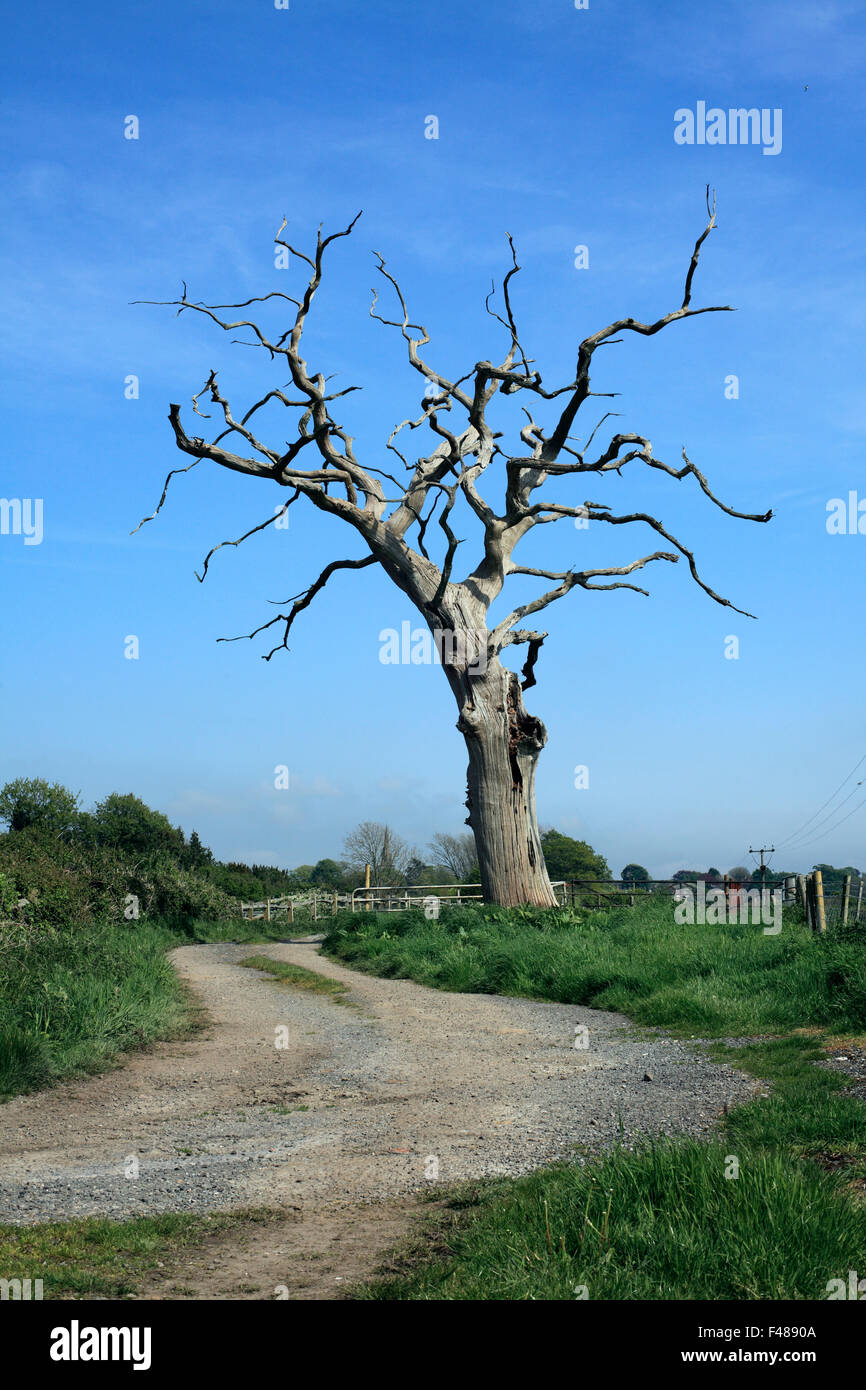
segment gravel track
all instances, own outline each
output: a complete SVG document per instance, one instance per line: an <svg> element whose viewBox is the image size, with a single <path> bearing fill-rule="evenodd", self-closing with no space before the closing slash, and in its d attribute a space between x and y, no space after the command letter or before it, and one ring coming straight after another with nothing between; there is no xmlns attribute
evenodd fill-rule
<svg viewBox="0 0 866 1390"><path fill-rule="evenodd" d="M220 945L179 947L171 959L212 1020L200 1035L128 1056L120 1068L12 1101L0 1109L0 1220L21 1224L89 1215L120 1218L164 1211L202 1212L257 1204L298 1213L404 1199L420 1189L488 1175L521 1174L554 1159L596 1153L650 1134L705 1135L715 1127L725 1106L745 1101L761 1089L753 1079L662 1033L637 1028L621 1015L580 1007L484 995L458 995L356 973L319 955L316 944ZM236 964L254 952L305 966L349 985L348 1006L274 983L271 977ZM576 1027L589 1028L589 1048L574 1048ZM285 1028L286 1047L274 1045L279 1027Z"/></svg>

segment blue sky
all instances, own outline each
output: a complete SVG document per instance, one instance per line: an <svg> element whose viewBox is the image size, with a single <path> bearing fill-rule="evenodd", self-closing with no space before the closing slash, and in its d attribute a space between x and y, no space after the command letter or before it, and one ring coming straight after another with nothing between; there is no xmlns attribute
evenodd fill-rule
<svg viewBox="0 0 866 1390"><path fill-rule="evenodd" d="M216 644L273 616L269 602L301 591L330 559L362 553L340 524L298 503L289 525L219 552L203 585L193 577L208 549L262 521L284 497L279 487L203 465L175 480L159 518L129 534L155 508L167 470L181 463L166 417L169 401L188 403L213 367L237 410L286 380L280 369L196 316L130 303L175 298L185 277L192 298L220 303L301 285L300 271L275 269L273 238L285 215L287 238L303 249L365 210L351 238L335 243L305 341L310 365L361 387L338 412L362 462L389 469L384 440L418 406L419 389L396 334L368 318L375 249L382 252L432 339L427 357L452 378L507 346L483 299L507 268L510 231L523 268L512 289L522 337L549 387L571 380L579 339L623 314L651 320L678 306L709 183L717 190L718 218L695 281L693 303L737 306L598 353L592 387L621 393L575 426L584 436L608 405L622 413L610 426L649 436L657 456L676 465L683 445L721 498L741 511L777 511L768 527L734 520L715 510L693 482L629 470L597 480L590 495L620 511L650 510L695 551L703 577L757 622L713 605L679 564L646 570L652 596L574 592L544 615L549 634L527 702L550 730L537 786L541 821L591 841L615 870L636 859L656 874L744 862L747 846L790 841L776 867L865 862L866 808L813 822L814 842L796 833L864 754L863 535L828 535L827 501L865 490L865 357L863 4L598 0L519 0L426 6L350 0L292 0L286 11L260 0L179 1L169 6L5 7L8 62L2 118L5 407L3 497L44 500L42 543L0 534L3 573L0 778L38 774L73 786L87 804L113 790L133 791L209 842L220 857L292 865L339 853L343 837L360 819L384 820L422 849L434 831L462 830L465 752L441 670L380 663L380 631L421 620L379 571L337 576L293 629L290 653L262 662L263 641ZM656 547L639 527L574 529L567 521L527 541L523 564L622 564ZM782 110L782 146L675 144L674 112L698 104ZM470 518L459 516L467 563L478 550ZM516 442L519 408L504 401L499 419ZM291 438L295 427L275 414L269 439ZM289 790L274 788L274 767L290 768ZM589 767L589 788L574 788L575 765ZM139 117L139 139L124 139L126 116ZM124 399L127 376L139 377L139 399ZM139 659L124 658L127 636L139 637ZM531 596L530 580L512 579L515 597ZM427 116L438 117L439 139L424 138ZM725 659L727 637L739 637L739 659ZM588 247L589 267L575 268L575 246ZM495 503L500 480L488 476L482 490ZM724 397L729 375L739 378L739 399Z"/></svg>

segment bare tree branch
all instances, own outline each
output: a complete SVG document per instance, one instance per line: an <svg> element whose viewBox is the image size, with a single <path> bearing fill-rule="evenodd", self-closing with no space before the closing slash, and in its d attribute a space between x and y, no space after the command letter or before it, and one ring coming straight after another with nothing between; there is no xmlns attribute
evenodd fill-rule
<svg viewBox="0 0 866 1390"><path fill-rule="evenodd" d="M630 463L642 463L679 481L692 474L709 500L731 517L764 523L773 515L743 513L722 502L683 448L683 467L674 467L655 457L648 439L634 432L617 432L595 459L587 454L599 430L614 412L605 411L582 445L570 432L579 407L591 396L616 394L591 390L590 369L595 350L623 341L626 331L650 337L673 322L705 313L729 311L729 306L692 307L693 284L702 247L716 224L715 202L707 188L707 222L695 243L686 273L681 306L650 322L620 317L579 343L574 381L549 390L521 344L510 288L519 268L513 237L507 236L512 262L501 282L503 313L492 307L493 289L484 303L490 316L505 329L509 339L502 361L478 360L470 371L453 378L433 366L422 351L431 343L427 328L411 321L402 287L377 251L375 268L394 293L399 310L392 318L379 311L375 288L369 312L372 319L401 332L410 365L426 382L420 414L397 424L386 443L409 475L405 482L356 458L353 438L331 412L335 403L359 387L327 391L328 376L310 370L301 353L303 333L322 278L325 250L334 240L351 235L360 214L344 229L324 237L320 226L312 255L284 240L285 218L274 240L310 271L300 298L277 290L227 305L191 301L184 281L182 297L167 304L204 315L224 331L250 330L257 346L287 362L293 395L271 387L243 413L235 413L213 370L193 400L193 411L207 420L198 403L204 394L219 408L225 429L210 441L185 433L179 405L172 404L169 415L177 446L195 460L185 468L169 472L154 517L162 509L173 474L193 468L200 459L293 489L290 504L302 495L323 512L348 522L363 538L370 552L362 561L333 561L311 587L296 597L292 610L261 626L250 637L280 621L287 623L282 648L291 624L336 569L379 563L427 617L445 623L485 625L487 611L511 574L547 579L554 587L532 602L519 606L491 632L490 650L495 652L518 640L516 624L576 588L647 592L624 578L654 560L675 560L678 556L660 551L621 567L561 571L517 565L512 558L516 545L534 527L577 515L615 525L644 522L686 558L693 579L714 602L744 613L702 581L692 552L648 512L614 515L606 504L587 503L580 507L529 499L552 476L617 473ZM524 405L520 438L525 452L509 453L488 421L488 408L497 391L504 396L526 393L545 403L568 397L549 431ZM483 556L461 582L454 581L453 569L460 541L450 523L459 496L482 526ZM274 448L250 422L268 405L299 409L296 439ZM250 319L228 319L222 314L268 303L293 306L289 326L273 334ZM481 495L480 482L497 457L505 461L502 514ZM411 463L395 442L402 431L429 431L431 450ZM524 678L531 683L544 633L519 637L531 647ZM213 547L205 559L201 580L216 549L239 544L274 521L271 516L236 539ZM445 540L439 564L431 557L430 527L435 518ZM221 441L239 434L252 453L235 454ZM310 448L315 466L300 468L299 457ZM382 478L396 488L394 497L385 497ZM417 526L414 549L406 539Z"/></svg>
<svg viewBox="0 0 866 1390"><path fill-rule="evenodd" d="M538 598L518 607L493 630L490 644L493 650L501 650L503 636L518 622L529 615L539 612L556 600L564 596L575 587L601 589L628 588L648 596L647 591L630 584L616 583L608 585L594 585L587 581L597 577L629 574L656 560L665 560L676 564L678 556L668 552L656 552L636 560L625 566L579 571L569 571L559 574L526 568L516 568L511 571L560 581L555 588L547 591Z"/></svg>
<svg viewBox="0 0 866 1390"><path fill-rule="evenodd" d="M288 614L279 614L268 622L261 625L248 634L232 638L218 638L217 641L233 642L246 639L251 640L259 633L281 621L285 624L282 642L265 654L263 659L269 661L276 652L284 648L288 650L287 643L289 632L297 615L309 606L315 596L324 588L332 574L339 570L348 569L361 569L377 563L376 557L371 555L357 559L348 559L330 562L311 585L294 599L292 608Z"/></svg>
<svg viewBox="0 0 866 1390"><path fill-rule="evenodd" d="M262 522L250 529L243 535L234 540L225 541L211 548L205 558L201 575L196 572L196 578L203 583L208 571L210 559L218 550L227 546L237 547L251 536L274 524L279 516L286 514L291 506L301 494L297 488L291 498L285 503L281 509L273 513Z"/></svg>

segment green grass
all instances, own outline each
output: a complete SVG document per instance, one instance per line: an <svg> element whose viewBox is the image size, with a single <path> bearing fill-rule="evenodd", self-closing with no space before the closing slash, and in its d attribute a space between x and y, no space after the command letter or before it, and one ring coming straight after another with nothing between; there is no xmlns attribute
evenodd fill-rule
<svg viewBox="0 0 866 1390"><path fill-rule="evenodd" d="M253 955L239 962L242 966L267 972L272 975L277 983L291 987L326 996L336 1003L347 1004L348 987L344 984L302 967L263 955Z"/></svg>
<svg viewBox="0 0 866 1390"><path fill-rule="evenodd" d="M201 1014L166 957L169 950L192 941L245 940L251 942L273 939L263 933L261 924L235 920L195 922L187 934L141 918L127 923L88 923L76 928L10 922L0 925L0 1100L48 1086L68 1076L100 1070L115 1063L123 1052L193 1030Z"/></svg>
<svg viewBox="0 0 866 1390"><path fill-rule="evenodd" d="M164 928L139 921L128 925L89 925L76 931L49 927L8 927L0 931L0 1097L40 1088L71 1074L95 1070L112 1064L121 1052L182 1031L192 1025L195 1012L165 954L169 947L178 944L178 937Z"/></svg>
<svg viewBox="0 0 866 1390"><path fill-rule="evenodd" d="M658 1140L631 1152L618 1148L602 1161L544 1169L526 1178L470 1185L451 1194L423 1237L396 1258L386 1276L354 1292L366 1300L573 1299L582 1295L597 1300L825 1299L829 1281L866 1267L866 1105L840 1093L845 1079L812 1065L822 1052L815 1039L793 1036L744 1048L716 1048L717 1054L772 1081L773 1096L733 1109L721 1137L710 1141Z"/></svg>
<svg viewBox="0 0 866 1390"><path fill-rule="evenodd" d="M792 913L774 938L757 926L682 926L674 921L672 903L651 899L634 908L595 913L481 909L443 912L438 924L411 912L336 919L322 949L359 969L457 991L517 995L621 1011L642 1024L662 1026L681 1036L759 1038L745 1046L712 1045L715 1056L770 1082L772 1094L733 1109L720 1136L707 1141L661 1139L630 1152L619 1147L602 1160L562 1165L521 1179L476 1184L453 1194L423 1240L401 1253L384 1277L354 1293L361 1299L575 1299L585 1291L590 1299L826 1299L828 1281L866 1267L866 1104L843 1093L847 1078L814 1065L834 1037L866 1032L866 937L853 931L816 936Z"/></svg>
<svg viewBox="0 0 866 1390"><path fill-rule="evenodd" d="M761 926L682 926L674 923L672 901L650 898L633 909L619 907L597 913L562 910L478 908L444 909L438 922L427 921L420 912L343 914L333 919L322 950L358 969L388 977L409 978L433 987L455 991L515 995L622 1011L637 1021L703 1036L747 1035L817 1025L840 1030L866 1028L866 938L818 937L792 914L778 936L764 936Z"/></svg>
<svg viewBox="0 0 866 1390"><path fill-rule="evenodd" d="M183 1250L197 1248L210 1236L252 1223L262 1223L276 1219L273 1213L252 1211L204 1216L165 1214L122 1222L93 1218L28 1226L0 1225L0 1278L43 1279L43 1298L132 1298L145 1275Z"/></svg>
<svg viewBox="0 0 866 1390"><path fill-rule="evenodd" d="M416 1245L390 1275L354 1292L357 1298L379 1300L633 1300L823 1299L830 1279L842 1277L866 1261L866 1206L855 1207L817 1167L770 1152L740 1152L739 1177L726 1177L732 1145L681 1140L648 1144L634 1153L618 1150L591 1166L564 1165L515 1180L480 1185L457 1196L434 1222L425 1242Z"/></svg>
<svg viewBox="0 0 866 1390"><path fill-rule="evenodd" d="M641 1023L715 1039L714 1054L771 1082L772 1094L732 1110L721 1137L708 1141L659 1140L633 1153L619 1148L602 1160L547 1169L520 1180L476 1184L448 1197L427 1238L403 1253L386 1277L354 1294L362 1299L574 1299L643 1299L824 1299L827 1281L866 1268L866 1105L844 1093L845 1078L813 1065L832 1038L866 1033L866 938L831 931L821 940L791 916L778 937L764 936L759 926L689 927L675 924L670 902L651 901L602 913L445 909L437 924L416 913L344 915L332 921L324 950L356 968L450 990L510 994L620 1010ZM124 927L92 925L78 930L5 926L0 933L0 1094L33 1089L72 1073L110 1065L122 1051L191 1027L190 1007L165 951L191 938L141 921ZM247 1218L166 1216L121 1223L97 1220L0 1229L0 1277L43 1278L48 1297L126 1297L165 1253L200 1244L222 1222ZM300 967L252 954L242 964L269 972L276 981L345 1001L346 986ZM198 922L191 939L267 941L286 931L285 924ZM729 1048L721 1038L758 1037L746 1047ZM739 1162L739 1177L724 1177L732 1156Z"/></svg>
<svg viewBox="0 0 866 1390"><path fill-rule="evenodd" d="M292 934L285 921L268 923L261 919L233 919L214 921L196 921L191 929L191 939L197 942L206 943L229 941L245 944L255 944L276 941Z"/></svg>

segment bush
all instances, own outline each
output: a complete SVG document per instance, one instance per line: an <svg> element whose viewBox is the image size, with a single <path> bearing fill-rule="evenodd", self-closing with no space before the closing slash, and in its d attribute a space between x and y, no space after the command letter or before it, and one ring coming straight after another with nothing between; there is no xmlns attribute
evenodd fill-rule
<svg viewBox="0 0 866 1390"><path fill-rule="evenodd" d="M203 874L182 868L168 857L150 863L125 856L104 846L50 840L30 830L0 835L0 919L20 914L49 926L76 927L96 921L124 922L136 899L138 916L160 920L184 931L196 917L221 918L239 916L239 905ZM23 897L30 904L22 911L14 906Z"/></svg>
<svg viewBox="0 0 866 1390"><path fill-rule="evenodd" d="M78 796L58 783L51 784L42 778L31 779L19 778L5 784L0 791L0 821L5 821L14 832L34 827L44 833L55 836L69 831L76 823L78 816Z"/></svg>

